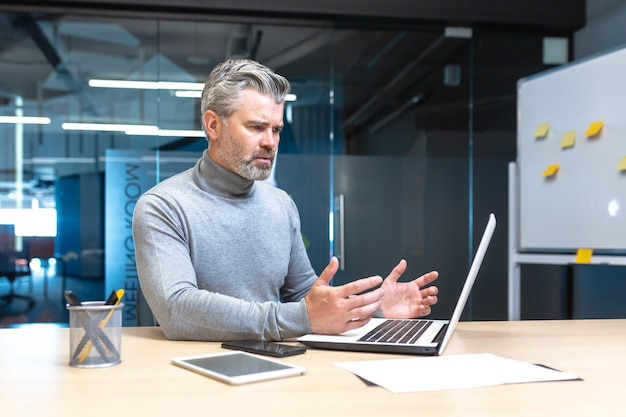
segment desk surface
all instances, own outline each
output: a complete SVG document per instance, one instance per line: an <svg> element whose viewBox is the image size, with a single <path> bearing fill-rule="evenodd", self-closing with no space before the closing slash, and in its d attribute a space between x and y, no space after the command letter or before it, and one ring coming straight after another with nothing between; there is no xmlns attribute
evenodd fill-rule
<svg viewBox="0 0 626 417"><path fill-rule="evenodd" d="M626 320L585 321L464 322L460 324L446 351L446 355L487 352L518 360L550 366L582 377L584 381L535 383L412 394L393 394L380 387L367 386L354 375L333 365L338 361L396 358L407 356L326 351L309 349L306 354L283 359L308 368L307 375L240 386L230 386L170 364L171 357L221 351L218 343L167 341L158 328L123 328L122 363L114 367L98 369L79 369L68 366L69 336L68 329L37 327L0 330L0 416L68 416L83 415L92 417L122 415L155 416L310 416L323 417L335 415L379 416L412 415L455 416L496 416L562 415L587 417L591 415L623 416L626 408L625 382L626 372Z"/></svg>

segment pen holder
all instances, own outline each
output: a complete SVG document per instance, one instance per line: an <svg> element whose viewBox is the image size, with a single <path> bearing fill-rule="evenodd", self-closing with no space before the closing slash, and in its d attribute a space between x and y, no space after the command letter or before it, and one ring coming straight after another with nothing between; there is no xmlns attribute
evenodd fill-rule
<svg viewBox="0 0 626 417"><path fill-rule="evenodd" d="M107 305L99 300L91 302L84 302L79 306L65 305L69 312L70 340L70 366L86 368L95 368L112 366L121 363L122 310L125 304Z"/></svg>

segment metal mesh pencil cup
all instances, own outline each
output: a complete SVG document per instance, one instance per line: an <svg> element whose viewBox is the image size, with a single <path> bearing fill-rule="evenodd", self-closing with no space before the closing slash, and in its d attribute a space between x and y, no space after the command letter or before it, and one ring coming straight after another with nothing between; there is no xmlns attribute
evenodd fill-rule
<svg viewBox="0 0 626 417"><path fill-rule="evenodd" d="M85 368L95 368L112 366L121 363L122 310L125 304L121 303L114 305L107 305L102 301L93 301L91 302L84 302L79 306L65 305L69 311L70 343L69 362L70 366Z"/></svg>

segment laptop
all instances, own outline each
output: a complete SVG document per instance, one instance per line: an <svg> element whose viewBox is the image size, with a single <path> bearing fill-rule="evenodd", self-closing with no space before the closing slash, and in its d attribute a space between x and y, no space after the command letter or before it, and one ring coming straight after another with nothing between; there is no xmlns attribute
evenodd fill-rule
<svg viewBox="0 0 626 417"><path fill-rule="evenodd" d="M496 226L496 220L494 214L490 214L488 222L471 265L464 285L450 320L408 319L397 319L373 318L363 327L345 332L339 335L329 335L309 334L299 337L298 341L313 348L368 352L426 355L441 355L455 330L466 304Z"/></svg>

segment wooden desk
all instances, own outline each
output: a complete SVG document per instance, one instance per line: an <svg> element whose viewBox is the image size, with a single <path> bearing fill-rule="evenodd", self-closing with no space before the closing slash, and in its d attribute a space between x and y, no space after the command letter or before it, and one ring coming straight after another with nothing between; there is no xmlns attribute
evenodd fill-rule
<svg viewBox="0 0 626 417"><path fill-rule="evenodd" d="M328 417L337 415L354 416L526 416L623 416L626 409L626 320L601 321L471 322L461 323L444 354L477 353L489 352L513 359L543 364L579 375L584 381L536 383L414 394L393 394L380 387L367 386L354 375L335 366L336 361L390 358L402 356L313 350L284 360L306 367L309 372L304 376L240 386L230 386L170 364L170 357L220 351L218 343L166 341L158 328L124 328L122 346L122 364L110 368L96 369L76 369L68 366L69 329L36 327L0 330L0 416L107 416L123 415L144 416L303 416Z"/></svg>

